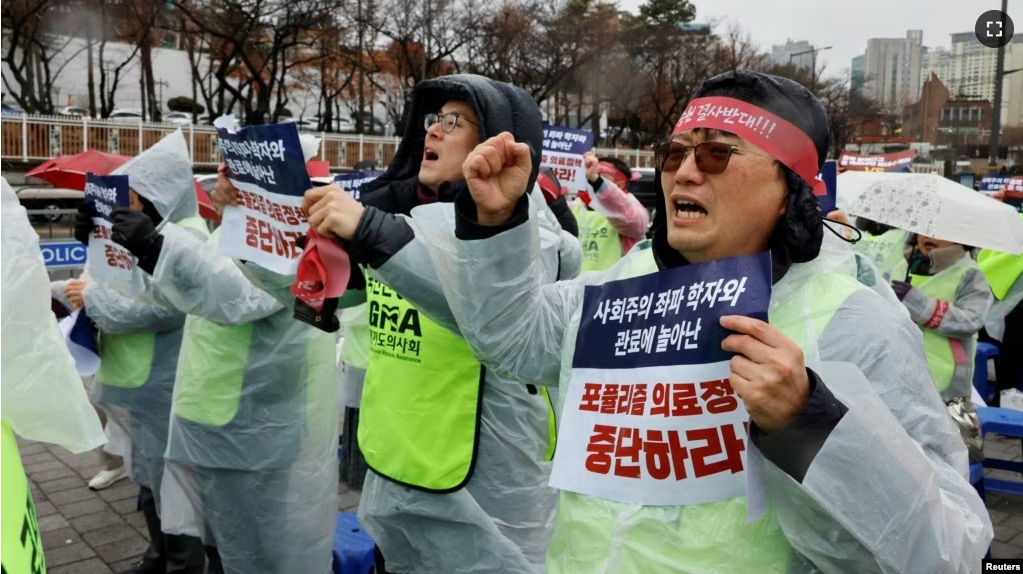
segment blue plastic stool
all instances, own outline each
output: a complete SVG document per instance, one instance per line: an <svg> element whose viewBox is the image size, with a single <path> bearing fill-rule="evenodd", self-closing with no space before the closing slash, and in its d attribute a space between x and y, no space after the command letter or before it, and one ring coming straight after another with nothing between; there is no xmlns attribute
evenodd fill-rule
<svg viewBox="0 0 1023 574"><path fill-rule="evenodd" d="M996 381L989 381L988 364L989 358L994 358L997 364L999 353L999 349L994 345L987 343L978 343L975 355L975 370L973 376L973 386L981 396L985 402L990 402L997 392Z"/></svg>
<svg viewBox="0 0 1023 574"><path fill-rule="evenodd" d="M1023 439L1023 411L993 407L982 407L977 409L982 434L996 433L1011 437ZM1005 494L1023 495L1023 482L1011 481L1002 479L984 478L984 491ZM1023 479L1023 463L1008 460L986 457L983 464L984 467L1019 473Z"/></svg>
<svg viewBox="0 0 1023 574"><path fill-rule="evenodd" d="M333 574L369 574L375 566L374 550L375 544L371 537L362 530L358 522L356 513L338 513L333 546Z"/></svg>

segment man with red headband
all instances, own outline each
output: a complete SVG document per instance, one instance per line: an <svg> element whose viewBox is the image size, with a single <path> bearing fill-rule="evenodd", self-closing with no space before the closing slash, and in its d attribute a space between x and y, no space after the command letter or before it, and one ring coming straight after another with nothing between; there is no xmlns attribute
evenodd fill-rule
<svg viewBox="0 0 1023 574"><path fill-rule="evenodd" d="M430 239L430 254L462 333L483 365L512 380L574 390L585 373L575 371L580 359L597 352L575 342L588 340L601 321L580 315L601 290L636 278L675 273L687 266L770 252L771 265L770 324L748 316L726 315L704 328L729 331L720 348L732 355L726 394L736 393L749 416L748 431L738 438L750 462L730 474L751 472L740 495L718 496L687 505L655 499L644 477L625 490L584 493L581 480L564 485L547 562L548 573L918 572L932 574L976 571L993 536L985 505L967 481L967 452L935 391L915 325L821 250L823 222L812 186L830 144L827 116L818 100L805 88L787 79L740 70L711 78L698 88L669 141L657 148L657 167L665 209L659 209L651 249L636 250L604 272L544 286L537 257L536 205L526 195L531 167L530 148L505 133L481 143L463 164L469 191L456 200L456 228L452 234L441 211L426 209L416 214L417 232ZM378 260L374 273L419 307L410 269L395 258ZM357 218L330 217L332 231L342 237L371 237L369 225ZM685 433L691 450L670 446L676 469L689 458L705 458L712 441L703 446ZM590 429L562 419L555 473L574 432L585 441ZM615 455L644 448L619 436ZM625 369L623 379L641 375ZM675 417L662 425L683 425Z"/></svg>
<svg viewBox="0 0 1023 574"><path fill-rule="evenodd" d="M607 157L599 159L589 151L584 157L587 179L593 193L581 192L571 207L579 226L579 236L583 249L583 271L603 271L623 257L638 242L645 238L650 223L648 212L636 198L627 192L627 184L635 178L628 165L620 159Z"/></svg>

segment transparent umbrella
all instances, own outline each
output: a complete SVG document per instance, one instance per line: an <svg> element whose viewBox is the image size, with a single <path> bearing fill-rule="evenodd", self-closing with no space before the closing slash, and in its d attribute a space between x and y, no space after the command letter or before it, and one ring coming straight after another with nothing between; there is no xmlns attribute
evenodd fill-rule
<svg viewBox="0 0 1023 574"><path fill-rule="evenodd" d="M948 179L932 174L847 173L839 179L838 187L841 193L850 200L849 213L912 232L973 247L987 248L1013 254L1023 253L1023 221L1013 208Z"/></svg>

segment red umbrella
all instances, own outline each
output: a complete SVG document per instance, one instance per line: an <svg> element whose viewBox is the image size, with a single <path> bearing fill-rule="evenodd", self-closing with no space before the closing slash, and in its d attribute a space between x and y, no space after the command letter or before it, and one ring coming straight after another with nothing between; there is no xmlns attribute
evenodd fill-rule
<svg viewBox="0 0 1023 574"><path fill-rule="evenodd" d="M58 156L45 162L25 175L42 179L55 187L83 191L85 187L86 173L91 172L98 175L108 175L129 160L130 156L109 154L92 150L88 150L78 154ZM195 186L200 216L208 220L219 221L219 217L209 197L197 181Z"/></svg>
<svg viewBox="0 0 1023 574"><path fill-rule="evenodd" d="M91 172L102 175L108 174L129 160L129 156L109 154L92 150L88 150L79 154L59 156L44 163L26 174L43 180L58 188L84 190L86 173Z"/></svg>

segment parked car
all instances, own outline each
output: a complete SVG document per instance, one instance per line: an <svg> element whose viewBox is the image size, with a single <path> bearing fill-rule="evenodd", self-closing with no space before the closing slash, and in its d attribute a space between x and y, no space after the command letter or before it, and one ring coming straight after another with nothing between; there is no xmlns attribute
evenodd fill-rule
<svg viewBox="0 0 1023 574"><path fill-rule="evenodd" d="M351 133L355 131L355 126L354 122L351 118L343 116L334 116L333 119L334 126L333 131L341 133ZM309 129L316 129L320 124L322 118L318 115L309 117L309 121L313 127Z"/></svg>
<svg viewBox="0 0 1023 574"><path fill-rule="evenodd" d="M315 131L317 128L317 122L307 119L298 118L298 119L287 117L283 117L276 123L295 123L298 130L301 131Z"/></svg>
<svg viewBox="0 0 1023 574"><path fill-rule="evenodd" d="M128 121L136 123L144 120L144 116L140 110L130 109L116 109L109 115L109 119L115 121Z"/></svg>
<svg viewBox="0 0 1023 574"><path fill-rule="evenodd" d="M164 123L168 123L176 125L188 125L192 123L193 115L190 113L177 111L174 111L163 114L162 120Z"/></svg>
<svg viewBox="0 0 1023 574"><path fill-rule="evenodd" d="M91 115L88 109L79 107L67 106L57 110L57 115L76 117L80 117L91 118Z"/></svg>
<svg viewBox="0 0 1023 574"><path fill-rule="evenodd" d="M2 104L0 108L0 115L9 116L23 115L25 114L24 110L19 107L15 105L7 104Z"/></svg>
<svg viewBox="0 0 1023 574"><path fill-rule="evenodd" d="M60 210L77 209L84 197L83 192L76 190L38 186L25 186L15 190L16 195L25 209L30 211L35 210L48 212L30 215L30 221L36 225L57 222L65 216L59 212Z"/></svg>

